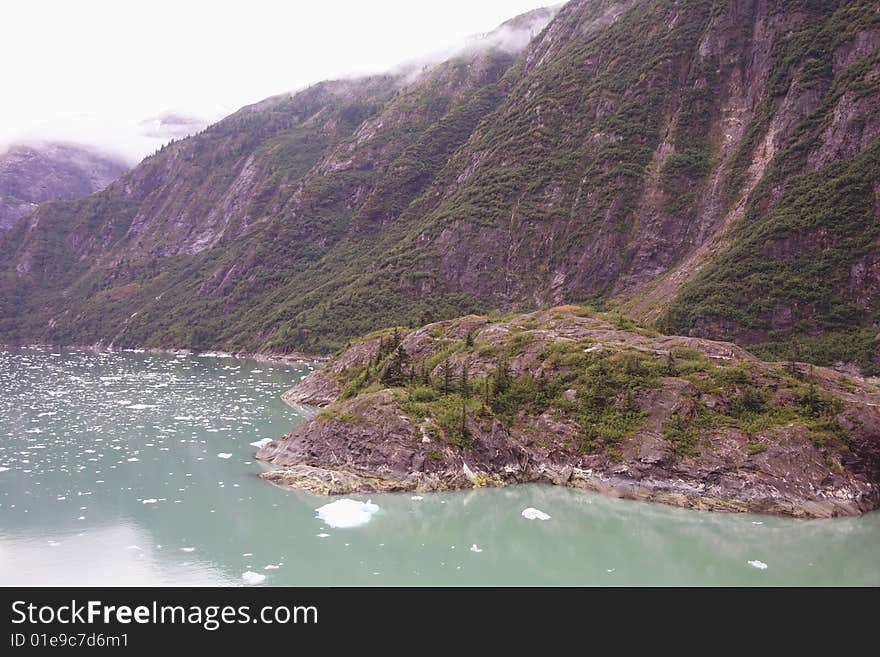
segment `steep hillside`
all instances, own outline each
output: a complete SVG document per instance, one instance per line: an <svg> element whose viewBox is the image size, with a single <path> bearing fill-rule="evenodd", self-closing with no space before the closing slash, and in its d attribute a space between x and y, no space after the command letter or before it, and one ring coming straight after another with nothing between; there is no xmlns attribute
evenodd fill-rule
<svg viewBox="0 0 880 657"><path fill-rule="evenodd" d="M390 324L414 324L489 308L532 308L573 300L607 304L671 331L738 340L770 355L793 351L816 362L855 361L868 373L880 368L876 316L880 291L877 166L880 17L873 2L722 0L573 0L560 9L513 21L450 61L419 72L320 85L256 105L156 154L100 195L79 203L51 204L1 239L0 336L3 340L75 342L312 351L331 351L353 336Z"/></svg>
<svg viewBox="0 0 880 657"><path fill-rule="evenodd" d="M272 481L324 494L394 490L437 490L540 481L704 509L777 513L809 517L858 514L880 505L880 390L863 381L800 363L766 364L732 344L696 338L664 336L637 328L618 317L567 306L540 312L494 319L475 316L431 324L417 330L388 330L362 339L301 382L286 395L286 400L327 406L284 438L265 444L256 456L278 467L261 476Z"/></svg>
<svg viewBox="0 0 880 657"><path fill-rule="evenodd" d="M22 217L34 211L37 205L49 200L80 198L104 188L129 168L123 161L108 155L98 153L87 148L71 144L55 143L35 143L12 146L0 155L0 230L9 229Z"/></svg>

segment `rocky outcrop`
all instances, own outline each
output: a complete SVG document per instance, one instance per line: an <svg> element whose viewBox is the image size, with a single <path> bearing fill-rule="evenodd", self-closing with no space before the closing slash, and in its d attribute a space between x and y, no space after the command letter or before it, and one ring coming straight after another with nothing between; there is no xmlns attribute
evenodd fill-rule
<svg viewBox="0 0 880 657"><path fill-rule="evenodd" d="M823 517L860 514L880 506L880 390L861 379L806 365L764 363L732 344L619 328L610 317L582 315L568 307L498 321L476 316L432 324L400 336L398 346L378 364L374 356L378 340L357 344L293 389L288 398L327 401L329 388L315 385L316 380L331 380L348 396L259 450L257 458L275 467L262 476L272 482L324 494L403 490L426 491L544 481L613 495L701 509ZM470 381L463 431L459 431L461 414L449 419L463 404L460 394L444 389L444 367L459 373L466 362ZM405 353L415 381L384 388L380 383L400 353ZM497 377L500 366L511 378L504 393ZM374 375L363 375L367 364L374 363Z"/></svg>

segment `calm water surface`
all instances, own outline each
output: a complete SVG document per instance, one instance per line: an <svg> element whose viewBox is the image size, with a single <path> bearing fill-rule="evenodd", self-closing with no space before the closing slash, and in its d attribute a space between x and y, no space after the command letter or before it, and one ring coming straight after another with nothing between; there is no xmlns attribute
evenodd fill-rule
<svg viewBox="0 0 880 657"><path fill-rule="evenodd" d="M331 500L279 489L259 479L252 443L284 434L309 411L287 407L278 396L309 371L311 365L291 366L203 356L178 357L131 353L25 351L0 352L0 585L109 585L246 584L285 585L568 585L880 585L880 514L828 521L799 521L770 517L701 513L540 485L444 494L350 496L351 500L372 505L353 509L362 525L338 528L339 519L315 511ZM528 520L521 513L531 507L551 516L548 520Z"/></svg>

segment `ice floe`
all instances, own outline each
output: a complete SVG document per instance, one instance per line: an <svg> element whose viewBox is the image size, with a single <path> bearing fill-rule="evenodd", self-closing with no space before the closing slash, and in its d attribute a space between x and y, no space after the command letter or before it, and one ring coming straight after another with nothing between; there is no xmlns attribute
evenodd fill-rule
<svg viewBox="0 0 880 657"><path fill-rule="evenodd" d="M757 569L761 570L765 570L769 567L765 562L758 560L749 560L748 564Z"/></svg>
<svg viewBox="0 0 880 657"><path fill-rule="evenodd" d="M222 453L222 452L217 454L217 457L221 459L228 459L232 457L232 453Z"/></svg>
<svg viewBox="0 0 880 657"><path fill-rule="evenodd" d="M266 576L265 575L251 571L247 571L242 574L242 580L247 584L258 584L266 580Z"/></svg>
<svg viewBox="0 0 880 657"><path fill-rule="evenodd" d="M531 520L540 520L545 521L551 519L551 516L540 510L531 507L524 509L521 513L522 517Z"/></svg>
<svg viewBox="0 0 880 657"><path fill-rule="evenodd" d="M316 509L317 517L325 522L328 526L336 528L348 528L360 526L369 522L374 514L379 511L379 507L370 500L363 502L346 498L322 506Z"/></svg>
<svg viewBox="0 0 880 657"><path fill-rule="evenodd" d="M154 504L158 502L159 501L155 498L150 498L142 500L142 504Z"/></svg>
<svg viewBox="0 0 880 657"><path fill-rule="evenodd" d="M257 441L251 442L250 445L256 447L260 449L267 445L268 443L272 442L272 438L264 438Z"/></svg>
<svg viewBox="0 0 880 657"><path fill-rule="evenodd" d="M475 553L481 553L483 550L477 546L478 545L474 543L469 550Z"/></svg>

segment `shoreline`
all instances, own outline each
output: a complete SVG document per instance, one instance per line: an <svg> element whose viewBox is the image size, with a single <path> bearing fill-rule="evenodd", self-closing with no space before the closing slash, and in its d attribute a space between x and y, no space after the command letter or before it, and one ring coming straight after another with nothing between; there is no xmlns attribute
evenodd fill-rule
<svg viewBox="0 0 880 657"><path fill-rule="evenodd" d="M42 343L22 344L0 344L0 350L71 350L110 353L145 353L161 355L181 355L203 357L232 358L242 360L252 360L258 362L284 364L289 365L305 363L322 363L327 361L332 357L325 355L312 355L295 352L285 354L274 352L228 352L220 350L199 350L187 348L147 347L120 347L106 346L99 342L91 345L77 344L66 344L62 345Z"/></svg>
<svg viewBox="0 0 880 657"><path fill-rule="evenodd" d="M257 458L268 469L257 476L281 489L301 491L324 497L337 498L346 495L364 495L388 493L413 493L422 494L474 490L482 488L505 488L528 484L542 484L592 492L606 497L658 504L704 512L765 515L806 520L823 520L847 517L860 517L880 510L880 491L875 491L858 499L806 499L723 497L701 489L700 483L671 478L636 480L606 471L571 467L555 467L549 464L539 465L534 471L505 476L500 473L468 473L466 468L457 476L451 478L433 477L388 478L382 473L345 470L306 465L280 466Z"/></svg>

